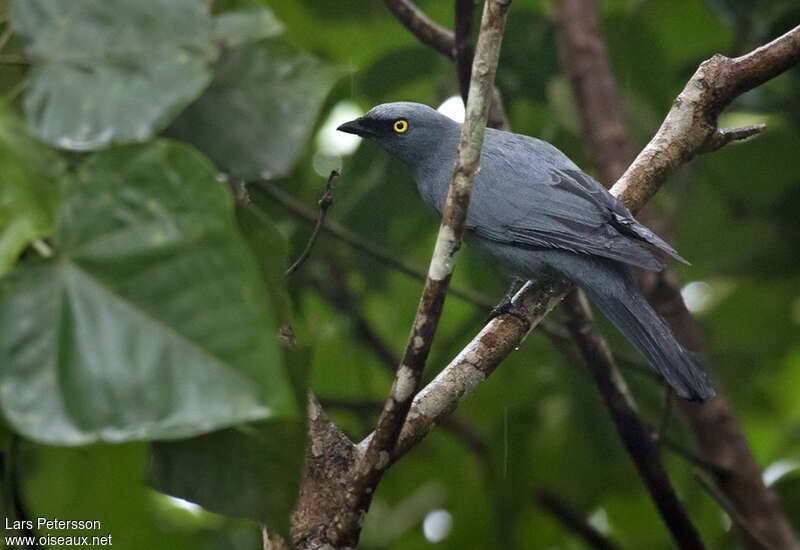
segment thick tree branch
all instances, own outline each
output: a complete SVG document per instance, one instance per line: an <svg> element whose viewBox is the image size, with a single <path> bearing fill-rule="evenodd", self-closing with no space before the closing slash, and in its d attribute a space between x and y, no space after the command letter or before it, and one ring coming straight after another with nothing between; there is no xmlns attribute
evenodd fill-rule
<svg viewBox="0 0 800 550"><path fill-rule="evenodd" d="M653 195L666 178L679 165L687 162L706 147L709 140L715 140L717 129L716 123L718 114L739 95L763 83L786 70L800 60L800 25L779 38L739 58L729 58L719 54L702 63L674 102L670 111L656 134L612 188L612 192L626 204L640 205Z"/></svg>
<svg viewBox="0 0 800 550"><path fill-rule="evenodd" d="M452 273L456 254L461 245L474 175L478 167L491 98L491 89L499 57L509 0L486 0L472 72L469 100L466 107L465 122L462 127L453 176L442 216L442 221L425 284L404 356L372 437L356 472L355 495L366 511L373 491L387 466L415 394L419 388L425 364L439 320Z"/></svg>
<svg viewBox="0 0 800 550"><path fill-rule="evenodd" d="M454 410L460 401L473 391L520 342L525 334L525 324L513 316L503 315L492 320L479 333L437 377L417 394L392 456L393 460L407 451L424 436L434 423ZM548 280L526 284L514 298L514 305L526 313L531 326L536 326L550 309L556 305L573 286L565 280ZM672 164L671 168L651 171L640 168L628 171L623 185L612 189L613 194L621 193L624 204L634 212L641 208L657 190L677 164ZM656 152L659 142L666 152L672 145L672 141L664 141L662 135L648 146L651 155ZM680 141L686 137L684 133L671 133L671 140ZM781 47L782 56L796 58L796 54ZM694 75L687 86L697 86L698 75ZM362 448L369 444L371 435L358 445ZM677 101L671 112L680 108L681 102ZM770 57L777 55L769 51L763 55ZM713 97L706 97L705 101L715 101ZM693 129L687 128L685 133L691 133Z"/></svg>

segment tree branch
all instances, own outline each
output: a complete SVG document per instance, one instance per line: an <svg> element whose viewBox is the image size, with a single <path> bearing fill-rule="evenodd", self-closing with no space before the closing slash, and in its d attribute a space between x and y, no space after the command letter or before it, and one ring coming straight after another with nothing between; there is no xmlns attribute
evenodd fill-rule
<svg viewBox="0 0 800 550"><path fill-rule="evenodd" d="M291 276L302 264L307 259L325 221L328 209L333 202L333 197L334 181L339 175L338 171L332 170L325 185L323 196L319 201L320 210L313 229L306 246L302 253L297 259L286 271L285 276Z"/></svg>
<svg viewBox="0 0 800 550"><path fill-rule="evenodd" d="M384 4L397 20L401 22L419 41L451 59L456 58L454 49L455 37L452 31L440 25L431 19L409 0L384 0Z"/></svg>
<svg viewBox="0 0 800 550"><path fill-rule="evenodd" d="M739 95L763 83L786 70L800 60L800 25L773 41L739 58L729 58L718 54L702 63L674 102L670 111L656 134L612 188L612 192L626 204L641 205L654 194L666 178L679 165L687 162L706 147L707 141L715 139L717 128L717 117L728 104Z"/></svg>
<svg viewBox="0 0 800 550"><path fill-rule="evenodd" d="M373 491L389 462L413 399L420 385L425 364L439 320L452 273L456 254L461 245L474 175L478 167L491 98L491 89L499 57L509 0L486 0L470 83L470 98L467 104L465 122L462 127L453 176L442 216L442 220L427 277L404 356L372 437L356 472L355 495L366 511Z"/></svg>

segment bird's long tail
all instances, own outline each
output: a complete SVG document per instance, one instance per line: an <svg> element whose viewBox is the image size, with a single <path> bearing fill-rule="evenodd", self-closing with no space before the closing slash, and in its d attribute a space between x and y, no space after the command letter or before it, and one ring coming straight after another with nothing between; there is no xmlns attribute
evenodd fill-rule
<svg viewBox="0 0 800 550"><path fill-rule="evenodd" d="M698 364L696 355L682 347L674 337L666 323L653 309L636 288L626 267L609 261L593 259L592 276L586 278L584 269L578 269L578 273L569 273L570 269L563 269L587 294L591 300L645 357L653 368L660 373L681 398L700 401L715 395L714 389Z"/></svg>

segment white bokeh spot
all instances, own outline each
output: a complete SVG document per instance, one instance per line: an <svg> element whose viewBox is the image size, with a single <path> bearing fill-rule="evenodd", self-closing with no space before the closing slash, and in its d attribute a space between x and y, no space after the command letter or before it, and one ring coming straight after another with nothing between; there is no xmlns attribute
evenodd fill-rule
<svg viewBox="0 0 800 550"><path fill-rule="evenodd" d="M355 135L337 131L336 128L342 124L359 117L365 113L353 101L343 101L338 103L332 108L328 117L321 126L316 136L317 153L329 157L352 154L358 147L362 138Z"/></svg>
<svg viewBox="0 0 800 550"><path fill-rule="evenodd" d="M434 509L427 514L423 521L423 531L424 535L429 542L436 543L440 542L448 536L452 527L452 516L447 510L441 509Z"/></svg>
<svg viewBox="0 0 800 550"><path fill-rule="evenodd" d="M464 122L465 114L465 107L462 98L458 95L454 95L445 100L436 110L457 122L462 123Z"/></svg>
<svg viewBox="0 0 800 550"><path fill-rule="evenodd" d="M711 286L707 283L702 281L694 281L685 285L681 290L681 295L688 310L692 313L699 313L707 310L712 303L713 294Z"/></svg>

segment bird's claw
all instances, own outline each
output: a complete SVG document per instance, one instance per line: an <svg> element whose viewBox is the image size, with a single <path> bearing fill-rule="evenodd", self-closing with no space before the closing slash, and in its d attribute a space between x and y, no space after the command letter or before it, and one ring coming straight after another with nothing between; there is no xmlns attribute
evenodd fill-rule
<svg viewBox="0 0 800 550"><path fill-rule="evenodd" d="M520 320L526 328L526 331L530 329L530 323L524 310L513 303L511 299L506 298L496 306L490 310L489 314L486 320L487 323L497 317L504 315L510 315Z"/></svg>

